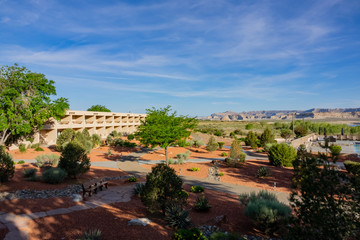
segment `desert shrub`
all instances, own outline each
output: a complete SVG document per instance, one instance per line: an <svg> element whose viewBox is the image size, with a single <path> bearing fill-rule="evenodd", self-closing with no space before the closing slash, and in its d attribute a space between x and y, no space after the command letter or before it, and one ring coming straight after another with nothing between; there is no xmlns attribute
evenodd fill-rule
<svg viewBox="0 0 360 240"><path fill-rule="evenodd" d="M292 166L292 162L296 159L297 155L296 149L291 146L289 146L285 143L280 143L282 144L276 144L271 147L269 151L269 160L272 165L277 166L281 166L290 167Z"/></svg>
<svg viewBox="0 0 360 240"><path fill-rule="evenodd" d="M185 162L184 161L183 159L177 159L179 160L175 161L175 164L181 165Z"/></svg>
<svg viewBox="0 0 360 240"><path fill-rule="evenodd" d="M141 200L151 213L152 212L162 210L163 214L165 214L165 208L171 204L169 203L174 203L179 202L184 200L180 198L179 193L182 189L183 180L178 176L176 175L175 170L164 164L158 164L157 166L153 167L151 172L146 176L146 181L145 185L144 190L141 195Z"/></svg>
<svg viewBox="0 0 360 240"><path fill-rule="evenodd" d="M170 165L175 163L175 160L173 158L169 158L168 161L169 166Z"/></svg>
<svg viewBox="0 0 360 240"><path fill-rule="evenodd" d="M29 168L31 169L26 169L23 173L23 177L25 178L34 177L36 175L37 171L37 169L33 168Z"/></svg>
<svg viewBox="0 0 360 240"><path fill-rule="evenodd" d="M40 143L35 143L37 144L32 144L31 147L32 149L36 149L36 148L40 147Z"/></svg>
<svg viewBox="0 0 360 240"><path fill-rule="evenodd" d="M224 134L224 130L220 129L215 129L213 133L215 136L219 136L219 137L223 135Z"/></svg>
<svg viewBox="0 0 360 240"><path fill-rule="evenodd" d="M140 196L142 193L144 189L145 185L145 183L137 183L134 188L133 191L134 194Z"/></svg>
<svg viewBox="0 0 360 240"><path fill-rule="evenodd" d="M266 144L271 143L276 143L275 136L269 128L267 127L261 135L260 138L260 142L262 147L264 147Z"/></svg>
<svg viewBox="0 0 360 240"><path fill-rule="evenodd" d="M81 132L76 132L74 137L73 142L75 142L82 146L86 151L88 154L92 150L93 146L92 140L89 133L87 129L85 129Z"/></svg>
<svg viewBox="0 0 360 240"><path fill-rule="evenodd" d="M341 146L336 145L332 145L330 146L329 147L330 151L333 158L337 158L340 154L342 150Z"/></svg>
<svg viewBox="0 0 360 240"><path fill-rule="evenodd" d="M79 174L85 173L85 172L89 171L90 167L90 161L86 153L86 150L80 145L74 142L70 142L72 143L67 144L61 155L58 167L63 169L67 172L68 176L75 178Z"/></svg>
<svg viewBox="0 0 360 240"><path fill-rule="evenodd" d="M114 139L112 135L108 135L106 139L106 145L111 146L113 146L113 139Z"/></svg>
<svg viewBox="0 0 360 240"><path fill-rule="evenodd" d="M74 130L69 128L70 129L66 129L63 131L61 133L58 137L56 143L56 148L58 151L62 151L65 143L70 142L72 141L75 135L75 131Z"/></svg>
<svg viewBox="0 0 360 240"><path fill-rule="evenodd" d="M268 153L270 149L274 144L275 143L266 143L264 147L264 151Z"/></svg>
<svg viewBox="0 0 360 240"><path fill-rule="evenodd" d="M193 167L188 170L195 172L200 170L200 168L194 167Z"/></svg>
<svg viewBox="0 0 360 240"><path fill-rule="evenodd" d="M237 129L233 131L235 133L233 134L239 135L243 135L243 131L241 129Z"/></svg>
<svg viewBox="0 0 360 240"><path fill-rule="evenodd" d="M191 192L196 193L200 193L204 192L204 188L201 186L192 186L190 190Z"/></svg>
<svg viewBox="0 0 360 240"><path fill-rule="evenodd" d="M348 160L344 162L345 167L348 172L355 175L360 175L360 163L358 162L350 161Z"/></svg>
<svg viewBox="0 0 360 240"><path fill-rule="evenodd" d="M36 158L35 156L36 164L38 167L42 167L48 165L52 165L50 166L56 167L58 164L60 158L61 157L55 154L44 154L42 155L38 155Z"/></svg>
<svg viewBox="0 0 360 240"><path fill-rule="evenodd" d="M288 138L289 139L292 135L292 134L291 130L287 128L283 128L282 130L281 128L280 135L281 137L285 139L286 142Z"/></svg>
<svg viewBox="0 0 360 240"><path fill-rule="evenodd" d="M224 157L229 155L225 152L223 152L222 151L221 156L225 156Z"/></svg>
<svg viewBox="0 0 360 240"><path fill-rule="evenodd" d="M16 163L18 164L24 164L26 162L23 160L21 160Z"/></svg>
<svg viewBox="0 0 360 240"><path fill-rule="evenodd" d="M275 195L274 194L264 190L262 190L257 193L253 192L252 192L249 194L240 194L239 196L239 200L242 205L246 205L251 201L255 201L261 199L263 199L271 201L276 201L277 199Z"/></svg>
<svg viewBox="0 0 360 240"><path fill-rule="evenodd" d="M226 142L217 142L219 149L222 149L225 143Z"/></svg>
<svg viewBox="0 0 360 240"><path fill-rule="evenodd" d="M244 238L234 233L222 232L216 232L212 233L209 239L210 240L245 240Z"/></svg>
<svg viewBox="0 0 360 240"><path fill-rule="evenodd" d="M297 138L298 137L302 137L306 135L308 131L307 127L305 126L307 125L299 125L294 128L294 132Z"/></svg>
<svg viewBox="0 0 360 240"><path fill-rule="evenodd" d="M194 208L196 211L203 212L209 211L212 206L209 203L207 198L203 195L199 197L198 197L194 205Z"/></svg>
<svg viewBox="0 0 360 240"><path fill-rule="evenodd" d="M188 151L187 151L184 153L177 154L177 160L180 161L184 162L184 161L188 160L189 156L190 156L190 152Z"/></svg>
<svg viewBox="0 0 360 240"><path fill-rule="evenodd" d="M238 140L236 139L234 139L231 145L229 157L230 160L237 162L245 162L245 158L243 157L243 153L242 148Z"/></svg>
<svg viewBox="0 0 360 240"><path fill-rule="evenodd" d="M94 147L100 146L102 142L101 141L101 137L97 134L92 134L91 136L91 140L93 144Z"/></svg>
<svg viewBox="0 0 360 240"><path fill-rule="evenodd" d="M222 172L221 172L217 175L219 176L223 176L226 175Z"/></svg>
<svg viewBox="0 0 360 240"><path fill-rule="evenodd" d="M110 156L112 155L112 150L110 149L109 148L107 153L109 157Z"/></svg>
<svg viewBox="0 0 360 240"><path fill-rule="evenodd" d="M36 151L44 151L44 149L39 146L40 147L36 147L35 150Z"/></svg>
<svg viewBox="0 0 360 240"><path fill-rule="evenodd" d="M129 134L127 137L128 140L130 141L134 139L135 138L133 134Z"/></svg>
<svg viewBox="0 0 360 240"><path fill-rule="evenodd" d="M187 200L187 199L189 195L186 191L182 190L178 193L178 194L180 198L180 199Z"/></svg>
<svg viewBox="0 0 360 240"><path fill-rule="evenodd" d="M20 144L19 146L19 150L21 153L25 153L26 151L26 145L24 144Z"/></svg>
<svg viewBox="0 0 360 240"><path fill-rule="evenodd" d="M269 176L270 172L269 168L262 166L258 168L257 172L257 176L258 178L267 177Z"/></svg>
<svg viewBox="0 0 360 240"><path fill-rule="evenodd" d="M115 138L121 138L122 137L122 133L120 132L116 132L118 131L113 130L109 135Z"/></svg>
<svg viewBox="0 0 360 240"><path fill-rule="evenodd" d="M131 177L127 180L130 182L137 182L138 180L139 179L135 177Z"/></svg>
<svg viewBox="0 0 360 240"><path fill-rule="evenodd" d="M250 123L246 125L245 128L246 130L250 130L254 128L254 124Z"/></svg>
<svg viewBox="0 0 360 240"><path fill-rule="evenodd" d="M178 140L176 144L180 147L185 147L190 146L190 143L183 139L179 140Z"/></svg>
<svg viewBox="0 0 360 240"><path fill-rule="evenodd" d="M58 184L62 182L63 182L67 175L66 171L60 168L51 168L43 172L42 177L43 181L47 183L54 184Z"/></svg>
<svg viewBox="0 0 360 240"><path fill-rule="evenodd" d="M185 229L191 226L191 220L189 216L189 211L185 209L184 210L181 204L172 203L174 204L171 204L166 207L166 211L165 220L168 222L169 226L173 227L177 229L182 228L180 229Z"/></svg>
<svg viewBox="0 0 360 240"><path fill-rule="evenodd" d="M0 146L0 182L6 182L13 177L15 170L14 162L13 161L12 156L8 153L6 152L4 148Z"/></svg>
<svg viewBox="0 0 360 240"><path fill-rule="evenodd" d="M93 229L91 230L87 230L89 231L84 232L82 238L76 240L101 240L103 239L102 232L98 229Z"/></svg>
<svg viewBox="0 0 360 240"><path fill-rule="evenodd" d="M198 148L204 145L204 143L200 140L194 140L193 142L193 146L196 148Z"/></svg>
<svg viewBox="0 0 360 240"><path fill-rule="evenodd" d="M216 142L214 137L212 135L209 139L208 144L207 142L206 150L211 152L216 150L218 147L218 143Z"/></svg>
<svg viewBox="0 0 360 240"><path fill-rule="evenodd" d="M258 139L257 138L254 132L250 131L249 131L245 139L245 144L248 146L250 146L255 149L258 147L257 144Z"/></svg>
<svg viewBox="0 0 360 240"><path fill-rule="evenodd" d="M207 239L198 228L193 228L189 230L185 229L180 229L174 233L174 240L207 240Z"/></svg>

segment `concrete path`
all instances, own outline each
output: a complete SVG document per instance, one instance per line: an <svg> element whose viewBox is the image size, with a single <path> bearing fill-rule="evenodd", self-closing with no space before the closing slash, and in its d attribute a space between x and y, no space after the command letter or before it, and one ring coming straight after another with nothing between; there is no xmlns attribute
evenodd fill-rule
<svg viewBox="0 0 360 240"><path fill-rule="evenodd" d="M29 221L34 219L48 216L52 216L61 214L65 214L73 212L100 207L104 205L113 203L118 202L126 202L130 201L133 193L132 190L134 187L135 186L131 185L126 186L118 186L109 188L99 192L91 197L87 197L87 201L85 201L83 205L78 205L67 208L60 208L47 211L24 214L18 215L10 213L6 213L0 212L0 228L8 227L9 233L5 236L4 240L27 240L30 232L29 225Z"/></svg>

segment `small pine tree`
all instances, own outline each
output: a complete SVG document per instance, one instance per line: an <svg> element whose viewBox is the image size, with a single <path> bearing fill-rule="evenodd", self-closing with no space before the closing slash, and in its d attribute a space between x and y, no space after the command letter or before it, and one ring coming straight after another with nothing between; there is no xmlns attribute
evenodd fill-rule
<svg viewBox="0 0 360 240"><path fill-rule="evenodd" d="M218 143L216 142L214 137L212 136L211 136L206 147L206 150L211 152L215 151L218 147Z"/></svg>
<svg viewBox="0 0 360 240"><path fill-rule="evenodd" d="M86 151L82 146L75 142L70 142L72 143L67 144L62 153L60 159L58 166L58 167L63 169L67 172L68 176L70 176L74 178L79 174L85 173L85 172L89 171L91 164L89 159L86 153Z"/></svg>
<svg viewBox="0 0 360 240"><path fill-rule="evenodd" d="M2 182L6 182L13 177L15 170L15 168L13 160L10 154L6 152L4 147L1 144L0 146L0 183Z"/></svg>
<svg viewBox="0 0 360 240"><path fill-rule="evenodd" d="M262 147L263 147L268 143L274 143L276 142L275 137L275 136L269 128L266 128L262 134L260 138L260 142Z"/></svg>
<svg viewBox="0 0 360 240"><path fill-rule="evenodd" d="M230 152L230 156L229 154L230 159L234 161L238 161L240 158L242 152L242 148L238 140L236 139L234 139L231 145Z"/></svg>
<svg viewBox="0 0 360 240"><path fill-rule="evenodd" d="M67 144L64 144L70 142L74 139L75 133L75 131L74 130L69 128L70 129L66 129L63 131L61 133L58 137L56 141L56 148L58 151L62 151L63 150L63 146Z"/></svg>
<svg viewBox="0 0 360 240"><path fill-rule="evenodd" d="M250 146L255 149L255 148L259 147L257 145L257 140L258 140L254 132L253 131L249 131L246 138L245 137L245 142L247 146Z"/></svg>
<svg viewBox="0 0 360 240"><path fill-rule="evenodd" d="M281 166L290 167L292 166L292 162L296 159L297 155L296 149L291 146L289 146L285 143L280 143L282 144L275 144L270 148L269 153L269 160L272 165L277 166Z"/></svg>

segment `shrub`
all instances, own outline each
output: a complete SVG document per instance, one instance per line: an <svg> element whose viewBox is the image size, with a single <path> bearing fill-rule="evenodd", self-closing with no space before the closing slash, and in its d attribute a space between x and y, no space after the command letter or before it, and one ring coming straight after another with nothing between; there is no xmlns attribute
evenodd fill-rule
<svg viewBox="0 0 360 240"><path fill-rule="evenodd" d="M246 125L245 128L246 130L250 130L254 128L254 124L250 123Z"/></svg>
<svg viewBox="0 0 360 240"><path fill-rule="evenodd" d="M210 205L209 204L208 200L203 194L202 196L197 198L196 203L195 201L194 209L200 212L204 212L209 211L212 206Z"/></svg>
<svg viewBox="0 0 360 240"><path fill-rule="evenodd" d="M142 193L144 189L145 185L145 183L137 183L134 188L133 190L134 194L140 196Z"/></svg>
<svg viewBox="0 0 360 240"><path fill-rule="evenodd" d="M76 143L71 142L66 146L61 155L58 167L62 168L66 171L68 175L74 178L79 174L85 173L85 172L89 171L90 167L90 161L87 155L86 156L86 151L83 147Z"/></svg>
<svg viewBox="0 0 360 240"><path fill-rule="evenodd" d="M101 143L101 138L98 134L94 134L91 136L91 140L92 142L94 147L100 146L102 142Z"/></svg>
<svg viewBox="0 0 360 240"><path fill-rule="evenodd" d="M194 171L199 171L200 169L201 168L193 167L189 169L191 171L196 172Z"/></svg>
<svg viewBox="0 0 360 240"><path fill-rule="evenodd" d="M280 135L281 137L285 139L286 142L288 138L289 139L292 135L291 130L287 128L283 128L282 130L281 128Z"/></svg>
<svg viewBox="0 0 360 240"><path fill-rule="evenodd" d="M193 146L196 148L198 148L204 145L204 143L202 141L198 140L194 140L193 142Z"/></svg>
<svg viewBox="0 0 360 240"><path fill-rule="evenodd" d="M6 152L4 148L0 146L0 182L6 182L13 177L15 170L15 168L13 160L10 154Z"/></svg>
<svg viewBox="0 0 360 240"><path fill-rule="evenodd" d="M213 133L215 136L219 136L219 137L223 135L224 133L225 132L221 129L215 129Z"/></svg>
<svg viewBox="0 0 360 240"><path fill-rule="evenodd" d="M186 140L178 140L177 143L178 146L181 147L185 147L190 146L190 143L186 142Z"/></svg>
<svg viewBox="0 0 360 240"><path fill-rule="evenodd" d="M245 156L244 158L244 153L242 152L242 148L238 140L236 139L234 139L231 145L229 157L230 160L234 162L245 162L246 153Z"/></svg>
<svg viewBox="0 0 360 240"><path fill-rule="evenodd" d="M225 143L226 142L217 142L217 143L219 147L219 149L222 149Z"/></svg>
<svg viewBox="0 0 360 240"><path fill-rule="evenodd" d="M58 137L56 143L56 148L58 151L62 151L65 143L70 142L72 141L75 135L75 131L74 130L69 128L70 129L66 129L63 131L61 133Z"/></svg>
<svg viewBox="0 0 360 240"><path fill-rule="evenodd" d="M266 143L264 147L264 151L268 153L270 149L274 144L275 143Z"/></svg>
<svg viewBox="0 0 360 240"><path fill-rule="evenodd" d="M147 174L146 179L144 190L141 195L141 200L151 213L152 212L162 210L164 215L166 207L170 205L170 203L182 202L183 200L179 195L179 193L182 189L183 180L178 176L176 175L175 170L164 164L158 164L157 166L153 167L151 173Z"/></svg>
<svg viewBox="0 0 360 240"><path fill-rule="evenodd" d="M209 240L245 240L244 238L236 234L233 233L215 232L210 236Z"/></svg>
<svg viewBox="0 0 360 240"><path fill-rule="evenodd" d="M168 222L169 226L173 227L178 229L179 228L185 229L191 226L191 221L189 215L189 211L182 208L182 205L178 204L174 203L176 204L170 204L170 205L166 207L166 213L165 220Z"/></svg>
<svg viewBox="0 0 360 240"><path fill-rule="evenodd" d="M342 150L341 146L336 145L332 145L330 146L329 147L330 151L333 158L337 158L340 154Z"/></svg>
<svg viewBox="0 0 360 240"><path fill-rule="evenodd" d="M267 177L269 176L270 172L269 168L262 166L258 168L257 172L257 176L258 178Z"/></svg>
<svg viewBox="0 0 360 240"><path fill-rule="evenodd" d="M204 188L201 186L192 186L190 190L191 192L196 193L200 193L204 192Z"/></svg>
<svg viewBox="0 0 360 240"><path fill-rule="evenodd" d="M185 200L187 199L189 195L186 191L182 190L178 193L180 195L178 196L182 199L186 199Z"/></svg>
<svg viewBox="0 0 360 240"><path fill-rule="evenodd" d="M198 228L193 228L189 230L185 229L180 229L176 232L174 234L174 240L207 240L206 238Z"/></svg>
<svg viewBox="0 0 360 240"><path fill-rule="evenodd" d="M280 144L276 144L271 147L269 151L269 160L272 165L277 166L281 166L290 167L292 166L292 162L296 159L297 155L296 149L290 146L289 147L286 143L282 143Z"/></svg>
<svg viewBox="0 0 360 240"><path fill-rule="evenodd" d="M252 192L249 194L240 194L239 197L240 202L242 205L246 205L251 201L255 201L261 199L263 199L271 201L276 201L277 199L275 195L275 194L269 192L264 190L262 190L257 193L253 192Z"/></svg>
<svg viewBox="0 0 360 240"><path fill-rule="evenodd" d="M102 232L98 229L92 229L94 230L89 230L83 233L83 237L79 239L76 240L99 240L103 239L102 234Z"/></svg>
<svg viewBox="0 0 360 240"><path fill-rule="evenodd" d="M25 153L26 151L26 145L24 144L20 144L19 146L19 150L21 153Z"/></svg>
<svg viewBox="0 0 360 240"><path fill-rule="evenodd" d="M32 144L31 147L32 149L36 149L36 148L40 147L40 143L35 143L37 144Z"/></svg>
<svg viewBox="0 0 360 240"><path fill-rule="evenodd" d="M133 134L129 134L127 137L128 140L130 141L134 139L135 138Z"/></svg>
<svg viewBox="0 0 360 240"><path fill-rule="evenodd" d="M275 136L269 128L266 128L262 134L261 133L260 140L261 146L265 147L265 144L272 143L276 143Z"/></svg>
<svg viewBox="0 0 360 240"><path fill-rule="evenodd" d="M63 182L67 175L66 171L60 168L51 168L43 172L42 177L43 181L47 183L53 184L57 184Z"/></svg>
<svg viewBox="0 0 360 240"><path fill-rule="evenodd" d="M350 161L348 160L344 162L345 167L348 172L355 175L360 175L360 163L358 162Z"/></svg>
<svg viewBox="0 0 360 240"><path fill-rule="evenodd" d="M214 137L212 136L211 136L206 147L206 150L211 152L216 150L218 147L218 143L216 142Z"/></svg>
<svg viewBox="0 0 360 240"><path fill-rule="evenodd" d="M297 138L298 137L302 137L306 135L308 131L307 127L304 125L299 125L294 128L294 132Z"/></svg>
<svg viewBox="0 0 360 240"><path fill-rule="evenodd" d="M23 173L23 177L25 178L34 177L36 175L37 171L37 169L33 168L29 168L31 169L26 169Z"/></svg>
<svg viewBox="0 0 360 240"><path fill-rule="evenodd" d="M121 138L122 137L122 133L120 132L116 132L118 131L113 130L109 135L115 138Z"/></svg>
<svg viewBox="0 0 360 240"><path fill-rule="evenodd" d="M229 155L225 152L223 152L222 151L221 156L226 157L224 156L228 156Z"/></svg>
<svg viewBox="0 0 360 240"><path fill-rule="evenodd" d="M168 161L169 166L170 165L175 163L175 160L173 158L169 158Z"/></svg>
<svg viewBox="0 0 360 240"><path fill-rule="evenodd" d="M258 140L254 132L250 131L249 133L248 131L247 137L245 139L245 144L248 146L250 146L255 149L258 147L257 144L257 140Z"/></svg>
<svg viewBox="0 0 360 240"><path fill-rule="evenodd" d="M112 135L108 135L106 139L106 144L109 146L113 146L113 136ZM121 141L123 140L121 139L120 139Z"/></svg>
<svg viewBox="0 0 360 240"><path fill-rule="evenodd" d="M127 180L130 182L137 182L138 180L139 179L135 177L131 177Z"/></svg>
<svg viewBox="0 0 360 240"><path fill-rule="evenodd" d="M92 140L89 133L87 129L85 129L81 132L76 132L74 137L73 142L75 142L82 146L86 151L88 154L92 150L93 146Z"/></svg>
<svg viewBox="0 0 360 240"><path fill-rule="evenodd" d="M23 160L21 160L16 163L18 164L24 164L26 162Z"/></svg>
<svg viewBox="0 0 360 240"><path fill-rule="evenodd" d="M221 172L217 175L219 176L223 176L226 175L222 172Z"/></svg>
<svg viewBox="0 0 360 240"><path fill-rule="evenodd" d="M108 149L108 154L107 152L108 156L110 156L112 155L112 150L110 149Z"/></svg>
<svg viewBox="0 0 360 240"><path fill-rule="evenodd" d="M44 151L44 149L39 146L35 148L35 151Z"/></svg>
<svg viewBox="0 0 360 240"><path fill-rule="evenodd" d="M189 156L190 156L190 152L188 151L187 151L184 153L177 154L177 160L182 162L182 163L187 160L188 160Z"/></svg>

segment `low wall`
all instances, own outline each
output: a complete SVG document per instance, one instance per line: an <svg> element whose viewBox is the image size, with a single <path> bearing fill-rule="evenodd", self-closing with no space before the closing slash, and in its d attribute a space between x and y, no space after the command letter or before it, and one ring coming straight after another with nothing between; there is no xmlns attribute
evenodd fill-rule
<svg viewBox="0 0 360 240"><path fill-rule="evenodd" d="M311 134L310 134L300 138L296 139L291 142L291 146L295 147L293 148L297 148L301 145L304 144L305 146L312 141L316 140L318 138L317 134L313 134L315 133Z"/></svg>

